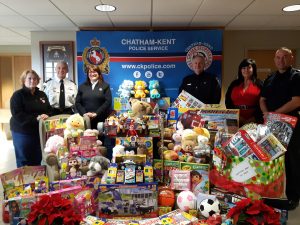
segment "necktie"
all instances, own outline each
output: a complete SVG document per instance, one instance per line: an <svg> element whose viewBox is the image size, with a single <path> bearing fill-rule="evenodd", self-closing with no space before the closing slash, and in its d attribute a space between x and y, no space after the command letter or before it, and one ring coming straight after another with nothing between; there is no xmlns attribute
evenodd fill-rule
<svg viewBox="0 0 300 225"><path fill-rule="evenodd" d="M59 102L59 106L60 110L63 110L65 107L65 95L64 91L65 92L64 88L64 84L63 80L60 80L60 89Z"/></svg>

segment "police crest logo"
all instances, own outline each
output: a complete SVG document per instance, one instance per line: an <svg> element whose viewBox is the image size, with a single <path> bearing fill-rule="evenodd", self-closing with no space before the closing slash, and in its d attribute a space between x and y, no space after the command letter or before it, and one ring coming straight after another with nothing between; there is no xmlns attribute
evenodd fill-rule
<svg viewBox="0 0 300 225"><path fill-rule="evenodd" d="M107 74L108 74L110 69L109 66L109 62L110 60L109 55L106 49L107 48L100 47L100 41L95 38L90 41L90 43L91 47L86 47L83 52L82 56L84 63L84 68L85 68L90 65L95 65L99 67L102 73Z"/></svg>
<svg viewBox="0 0 300 225"><path fill-rule="evenodd" d="M211 66L213 57L213 56L211 49L213 48L206 43L197 42L192 44L187 48L186 62L189 68L192 70L192 60L194 56L199 55L204 57L205 59L205 70L209 68Z"/></svg>

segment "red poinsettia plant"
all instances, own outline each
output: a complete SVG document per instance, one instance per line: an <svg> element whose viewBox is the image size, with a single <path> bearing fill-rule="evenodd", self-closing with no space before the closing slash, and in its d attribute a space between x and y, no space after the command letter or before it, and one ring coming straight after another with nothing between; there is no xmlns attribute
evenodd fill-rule
<svg viewBox="0 0 300 225"><path fill-rule="evenodd" d="M274 210L275 209L267 205L261 200L252 200L248 198L247 198L237 202L235 207L231 208L227 215L228 218L232 218L233 219L233 223L237 225L247 225L245 224L254 225L280 225L280 214Z"/></svg>
<svg viewBox="0 0 300 225"><path fill-rule="evenodd" d="M41 196L40 200L31 206L31 211L28 216L28 223L34 225L75 225L79 224L82 220L82 216L74 211L71 201L67 199L62 198L60 194L56 194L52 195L45 195Z"/></svg>

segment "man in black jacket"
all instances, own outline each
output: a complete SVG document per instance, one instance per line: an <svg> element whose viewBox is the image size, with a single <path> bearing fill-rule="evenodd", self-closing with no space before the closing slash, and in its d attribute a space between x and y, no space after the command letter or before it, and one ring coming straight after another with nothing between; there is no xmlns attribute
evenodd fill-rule
<svg viewBox="0 0 300 225"><path fill-rule="evenodd" d="M204 71L205 65L205 60L206 60L204 56L199 54L200 55L197 55L193 56L192 63L192 68L194 72L194 74L186 76L183 80L181 85L179 89L179 95L183 89L184 90L202 102L206 104L219 104L221 96L221 89L220 85L215 76Z"/></svg>
<svg viewBox="0 0 300 225"><path fill-rule="evenodd" d="M276 51L274 61L278 70L267 78L264 82L261 94L260 103L261 109L265 116L269 112L273 112L291 115L292 116L296 116L298 120L286 152L285 157L286 179L286 194L289 201L288 209L290 210L294 209L299 205L300 193L300 175L299 171L300 167L300 121L299 113L300 109L300 72L292 67L293 57L292 52L289 48L282 47Z"/></svg>

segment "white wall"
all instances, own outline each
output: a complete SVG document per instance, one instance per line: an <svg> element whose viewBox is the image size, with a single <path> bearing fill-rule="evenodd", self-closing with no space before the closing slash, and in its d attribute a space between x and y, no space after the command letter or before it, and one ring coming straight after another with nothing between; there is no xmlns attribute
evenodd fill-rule
<svg viewBox="0 0 300 225"><path fill-rule="evenodd" d="M10 55L19 55L17 56L24 55L30 55L31 53L31 47L28 45L16 45L6 46L0 45L0 54L1 56Z"/></svg>
<svg viewBox="0 0 300 225"><path fill-rule="evenodd" d="M76 43L75 45L76 37L76 31L66 31L64 32L60 31L56 31L54 32L31 32L31 50L32 64L32 68L40 74L42 74L43 73L41 65L40 50L39 42L42 41L74 41L74 51L75 67L74 74L75 80L77 83L77 76L76 55Z"/></svg>

